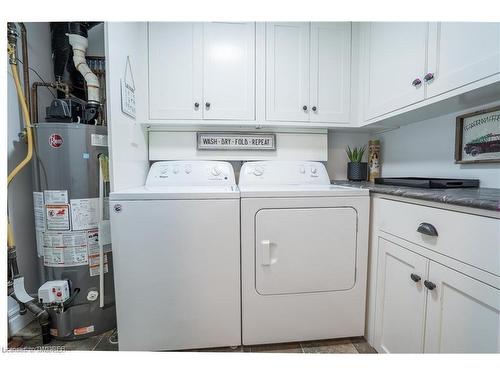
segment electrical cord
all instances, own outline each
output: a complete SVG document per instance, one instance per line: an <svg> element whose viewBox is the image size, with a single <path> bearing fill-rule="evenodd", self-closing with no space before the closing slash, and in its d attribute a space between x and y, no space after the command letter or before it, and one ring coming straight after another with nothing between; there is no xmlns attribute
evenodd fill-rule
<svg viewBox="0 0 500 375"><path fill-rule="evenodd" d="M28 69L34 72L41 81L45 84L47 84L47 83L40 75L35 69L29 66L28 65ZM56 95L51 91L49 86L43 86L47 88L54 98L56 98ZM23 65L24 65L23 61L21 59L17 58L16 59Z"/></svg>

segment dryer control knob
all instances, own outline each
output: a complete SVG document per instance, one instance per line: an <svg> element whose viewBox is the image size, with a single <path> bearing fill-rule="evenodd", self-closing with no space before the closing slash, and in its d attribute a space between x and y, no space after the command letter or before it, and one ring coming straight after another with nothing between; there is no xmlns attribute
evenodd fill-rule
<svg viewBox="0 0 500 375"><path fill-rule="evenodd" d="M178 174L179 170L177 167L173 169L173 173L176 174Z"/></svg>
<svg viewBox="0 0 500 375"><path fill-rule="evenodd" d="M217 176L221 174L221 169L218 167L216 166L212 168L211 171L210 171L213 176Z"/></svg>
<svg viewBox="0 0 500 375"><path fill-rule="evenodd" d="M256 167L253 172L254 175L257 176L261 176L264 172L263 168L261 167Z"/></svg>
<svg viewBox="0 0 500 375"><path fill-rule="evenodd" d="M190 174L192 170L191 167L192 166L186 166L185 168L185 172L186 174Z"/></svg>
<svg viewBox="0 0 500 375"><path fill-rule="evenodd" d="M312 174L316 174L317 172L317 168L316 167L312 167L311 170L311 172Z"/></svg>
<svg viewBox="0 0 500 375"><path fill-rule="evenodd" d="M305 174L306 171L304 167L301 167L300 169L300 173L303 174Z"/></svg>

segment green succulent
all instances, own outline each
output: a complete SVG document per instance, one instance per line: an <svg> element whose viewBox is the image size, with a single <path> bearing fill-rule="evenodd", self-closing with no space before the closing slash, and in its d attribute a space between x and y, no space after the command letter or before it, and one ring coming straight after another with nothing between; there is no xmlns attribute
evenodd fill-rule
<svg viewBox="0 0 500 375"><path fill-rule="evenodd" d="M366 150L366 146L360 147L354 147L352 150L348 145L346 151L349 161L354 162L361 162L362 159L365 151Z"/></svg>

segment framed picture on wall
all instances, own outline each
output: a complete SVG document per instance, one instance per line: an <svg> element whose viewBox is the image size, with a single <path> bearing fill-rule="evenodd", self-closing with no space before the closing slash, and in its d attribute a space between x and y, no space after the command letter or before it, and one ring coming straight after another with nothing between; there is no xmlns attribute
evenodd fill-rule
<svg viewBox="0 0 500 375"><path fill-rule="evenodd" d="M455 157L455 163L496 163L500 162L500 106L463 115L457 117L456 124Z"/></svg>

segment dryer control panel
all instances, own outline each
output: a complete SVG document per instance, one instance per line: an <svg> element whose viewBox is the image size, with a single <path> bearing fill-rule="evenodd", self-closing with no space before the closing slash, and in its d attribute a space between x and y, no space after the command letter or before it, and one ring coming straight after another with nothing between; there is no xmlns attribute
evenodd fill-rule
<svg viewBox="0 0 500 375"><path fill-rule="evenodd" d="M239 186L256 185L306 185L310 184L319 185L330 185L330 180L325 167L321 162L307 161L260 161L256 162L250 162L244 163L240 171Z"/></svg>
<svg viewBox="0 0 500 375"><path fill-rule="evenodd" d="M235 180L234 171L231 164L227 162L213 161L160 161L151 165L146 182L146 186L225 186L236 185Z"/></svg>

